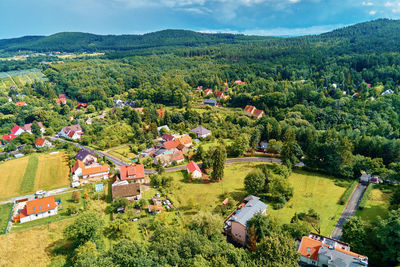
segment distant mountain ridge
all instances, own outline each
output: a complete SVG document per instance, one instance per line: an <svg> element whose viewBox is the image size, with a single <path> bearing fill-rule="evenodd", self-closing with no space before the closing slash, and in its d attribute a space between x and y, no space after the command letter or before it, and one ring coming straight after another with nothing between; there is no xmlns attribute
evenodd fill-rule
<svg viewBox="0 0 400 267"><path fill-rule="evenodd" d="M328 45L332 44L344 46L350 50L362 48L367 51L400 51L400 20L379 19L372 21L366 22L353 25L318 35L294 37L281 37L249 36L240 34L220 33L213 34L196 32L188 30L166 30L140 35L98 35L89 33L73 32L64 32L58 33L48 36L26 36L18 38L6 39L0 40L0 51L6 51L10 52L19 50L40 52L55 51L71 52L76 51L92 51L129 50L153 48L166 47L194 47L223 44L235 44L258 43L267 44L272 40L275 46L282 40L290 40L296 42L296 40L306 40L311 43L316 42L322 42Z"/></svg>

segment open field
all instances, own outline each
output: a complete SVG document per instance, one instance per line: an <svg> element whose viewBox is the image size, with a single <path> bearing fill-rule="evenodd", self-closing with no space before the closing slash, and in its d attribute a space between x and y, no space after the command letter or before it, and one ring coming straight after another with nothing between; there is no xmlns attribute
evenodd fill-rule
<svg viewBox="0 0 400 267"><path fill-rule="evenodd" d="M69 185L69 168L64 153L60 153L53 155L48 154L40 155L35 179L34 190L47 190L51 189L58 188Z"/></svg>
<svg viewBox="0 0 400 267"><path fill-rule="evenodd" d="M11 160L4 163L0 164L0 199L7 199L11 197L31 193L37 190L47 190L69 185L69 181L68 177L69 173L69 169L65 159L65 154L63 153L52 155L48 154L44 155L34 154L23 158Z"/></svg>
<svg viewBox="0 0 400 267"><path fill-rule="evenodd" d="M288 223L295 213L306 212L312 208L320 215L321 221L321 234L329 236L345 206L337 204L341 196L345 192L346 188L335 185L335 178L319 174L302 171L296 171L288 178L294 189L294 193L293 198L286 203L283 209L277 210L273 210L270 206L267 213L277 218L282 223Z"/></svg>
<svg viewBox="0 0 400 267"><path fill-rule="evenodd" d="M378 216L382 218L386 218L388 214L388 209L390 201L391 195L393 195L389 192L383 191L379 189L376 188L372 190L368 200L363 210L357 210L356 215L357 216L358 216L362 219L370 222L374 222L376 221Z"/></svg>
<svg viewBox="0 0 400 267"><path fill-rule="evenodd" d="M129 161L135 157L136 155L130 151L129 145L123 145L121 146L107 150L107 153L121 160L128 161Z"/></svg>
<svg viewBox="0 0 400 267"><path fill-rule="evenodd" d="M311 207L321 216L321 228L322 234L328 235L333 228L342 211L345 206L337 204L339 200L346 188L335 185L337 179L319 174L316 174L303 171L295 171L289 178L290 183L294 186L294 196L281 210L274 210L270 205L266 213L277 218L280 223L289 223L295 212L307 212ZM171 173L167 173L166 176L170 176L174 178L174 183L171 187L171 192L178 207L184 211L187 215L193 214L199 210L212 211L222 202L224 194L229 193L234 199L236 204L246 196L243 182L246 175L261 163L241 163L227 164L225 170L225 177L222 182L205 184L200 181L186 182L185 177L185 171Z"/></svg>
<svg viewBox="0 0 400 267"><path fill-rule="evenodd" d="M215 140L211 142L201 142L199 146L202 145L204 150L207 151L213 146L218 146L219 144L218 140ZM227 146L231 145L233 143L232 139L224 139L224 142L226 145Z"/></svg>
<svg viewBox="0 0 400 267"><path fill-rule="evenodd" d="M22 182L25 172L26 168L28 164L29 157L24 157L22 158L8 161L4 163L0 164L0 199L6 199L13 196L18 196L20 193L20 186Z"/></svg>
<svg viewBox="0 0 400 267"><path fill-rule="evenodd" d="M13 71L5 72L0 72L0 88L9 89L10 86L13 85L21 87L27 83L31 83L36 80L41 81L47 80L46 79L46 78L41 72L39 69L32 69L28 70Z"/></svg>
<svg viewBox="0 0 400 267"><path fill-rule="evenodd" d="M51 254L53 250L63 245L65 241L62 240L63 236L63 230L65 226L71 223L73 219L69 219L46 225L20 232L6 234L0 236L0 266L47 266L51 261Z"/></svg>

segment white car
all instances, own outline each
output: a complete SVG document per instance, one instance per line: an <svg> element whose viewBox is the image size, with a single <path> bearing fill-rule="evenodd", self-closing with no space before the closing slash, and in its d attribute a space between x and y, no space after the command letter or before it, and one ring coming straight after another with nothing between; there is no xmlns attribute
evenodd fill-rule
<svg viewBox="0 0 400 267"><path fill-rule="evenodd" d="M36 191L35 196L44 196L47 192L43 190L38 190L40 191Z"/></svg>

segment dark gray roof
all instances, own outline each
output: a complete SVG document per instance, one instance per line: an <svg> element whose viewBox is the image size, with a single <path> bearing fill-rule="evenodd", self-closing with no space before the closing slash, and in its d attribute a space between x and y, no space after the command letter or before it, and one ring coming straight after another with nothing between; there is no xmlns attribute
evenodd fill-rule
<svg viewBox="0 0 400 267"><path fill-rule="evenodd" d="M164 148L160 148L160 149L153 153L153 156L157 156L162 154L168 150Z"/></svg>
<svg viewBox="0 0 400 267"><path fill-rule="evenodd" d="M204 102L204 104L208 104L215 105L217 104L217 101L214 99L205 99Z"/></svg>
<svg viewBox="0 0 400 267"><path fill-rule="evenodd" d="M201 126L199 126L195 128L190 131L191 132L195 133L199 135L202 135L211 133L211 131Z"/></svg>
<svg viewBox="0 0 400 267"><path fill-rule="evenodd" d="M348 254L342 252L325 246L321 246L318 253L318 259L322 256L328 257L329 258L328 262L330 266L345 267L355 267L368 266L368 260L365 260L364 263L359 259L358 258Z"/></svg>
<svg viewBox="0 0 400 267"><path fill-rule="evenodd" d="M75 157L78 160L83 161L87 155L91 155L95 157L95 156L94 152L84 149L80 149Z"/></svg>
<svg viewBox="0 0 400 267"><path fill-rule="evenodd" d="M241 224L246 227L247 226L247 222L257 213L262 213L266 210L267 206L267 205L254 197L252 197L246 204L243 208L242 208L229 220L234 221L235 221Z"/></svg>

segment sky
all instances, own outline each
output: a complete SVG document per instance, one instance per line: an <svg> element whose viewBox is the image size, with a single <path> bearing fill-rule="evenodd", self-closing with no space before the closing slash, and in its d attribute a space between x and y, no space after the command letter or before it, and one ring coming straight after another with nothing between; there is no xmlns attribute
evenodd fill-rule
<svg viewBox="0 0 400 267"><path fill-rule="evenodd" d="M0 39L32 35L48 35L59 32L70 31L88 32L99 34L139 34L166 29L185 29L206 32L226 32L256 35L289 36L322 33L348 25L380 18L400 18L400 0L0 0Z"/></svg>

